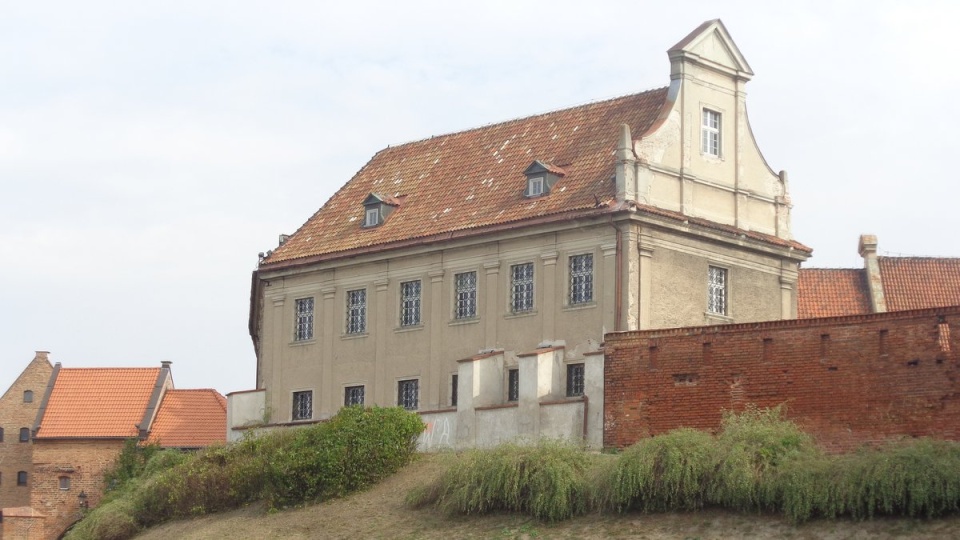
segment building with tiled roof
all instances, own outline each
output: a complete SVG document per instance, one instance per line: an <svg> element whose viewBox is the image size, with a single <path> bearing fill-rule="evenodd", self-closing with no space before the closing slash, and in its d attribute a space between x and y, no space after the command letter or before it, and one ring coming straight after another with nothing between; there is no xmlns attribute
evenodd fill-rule
<svg viewBox="0 0 960 540"><path fill-rule="evenodd" d="M169 448L194 449L226 442L226 399L213 389L174 390L169 361L153 368L63 368L60 363L51 366L46 352L40 351L0 400L0 487L17 488L0 491L0 510L11 509L6 522L29 528L37 538L56 538L79 517L81 506L95 507L102 495L104 470L112 465L126 442L132 439ZM0 538L5 533L0 520Z"/></svg>
<svg viewBox="0 0 960 540"><path fill-rule="evenodd" d="M279 247L263 255L252 279L250 331L257 356L257 392L240 394L245 412L234 423L298 424L330 417L343 404L399 405L423 412L452 409L469 392L473 406L509 406L517 388L531 383L517 365L527 352L549 349L557 351L550 385L543 384L538 399L584 399L584 358L596 354L607 331L795 318L797 269L812 251L791 237L787 176L770 168L759 151L747 118L744 88L754 74L722 23L708 20L668 51L670 74L668 87L391 146L378 152L292 235L282 235ZM464 383L464 359L499 354L499 367ZM583 405L579 421L600 429L602 396L588 396L592 406ZM523 427L540 434L540 423Z"/></svg>
<svg viewBox="0 0 960 540"><path fill-rule="evenodd" d="M798 285L798 314L800 318L811 318L900 311L960 305L960 258L877 256L877 238L873 235L861 235L859 242L859 252L864 261L864 267L860 269L841 269L805 268L800 270Z"/></svg>
<svg viewBox="0 0 960 540"><path fill-rule="evenodd" d="M171 389L165 393L147 439L148 444L156 444L165 448L196 449L216 444L226 443L226 399L214 389L197 389L179 390Z"/></svg>

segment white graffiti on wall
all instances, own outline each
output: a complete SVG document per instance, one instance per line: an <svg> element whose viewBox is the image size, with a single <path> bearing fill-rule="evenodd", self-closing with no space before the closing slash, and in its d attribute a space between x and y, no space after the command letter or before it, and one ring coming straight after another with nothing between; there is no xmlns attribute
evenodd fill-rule
<svg viewBox="0 0 960 540"><path fill-rule="evenodd" d="M421 447L427 449L446 446L451 448L451 428L449 418L445 417L440 418L426 422L426 427L421 436Z"/></svg>

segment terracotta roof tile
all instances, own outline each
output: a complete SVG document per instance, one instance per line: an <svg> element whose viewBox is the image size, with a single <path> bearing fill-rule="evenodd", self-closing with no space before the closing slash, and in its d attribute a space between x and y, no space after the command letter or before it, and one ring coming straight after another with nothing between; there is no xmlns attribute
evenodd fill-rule
<svg viewBox="0 0 960 540"><path fill-rule="evenodd" d="M381 150L283 245L264 261L266 265L371 246L382 246L401 241L539 218L577 210L602 212L595 203L615 198L614 157L621 123L629 125L633 134L642 134L654 123L666 101L666 88L656 90L417 141ZM564 176L553 186L550 195L532 199L523 196L526 179L522 172L536 159L563 170ZM403 200L385 223L377 227L363 228L363 201L372 192Z"/></svg>
<svg viewBox="0 0 960 540"><path fill-rule="evenodd" d="M61 368L59 372L45 410L37 436L39 438L62 438L134 437L138 435L138 425L142 420L161 370L160 368Z"/></svg>
<svg viewBox="0 0 960 540"><path fill-rule="evenodd" d="M798 318L813 318L865 314L872 312L864 271L860 269L842 269L804 268L799 270L798 287Z"/></svg>
<svg viewBox="0 0 960 540"><path fill-rule="evenodd" d="M165 393L147 442L159 444L164 447L181 448L197 448L226 442L226 399L214 389L171 390Z"/></svg>
<svg viewBox="0 0 960 540"><path fill-rule="evenodd" d="M960 305L960 258L885 257L877 257L888 311L895 311L954 305Z"/></svg>

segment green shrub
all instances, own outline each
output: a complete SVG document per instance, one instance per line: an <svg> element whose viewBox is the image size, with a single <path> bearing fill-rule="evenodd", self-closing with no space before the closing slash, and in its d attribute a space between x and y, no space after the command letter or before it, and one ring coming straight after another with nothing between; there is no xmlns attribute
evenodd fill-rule
<svg viewBox="0 0 960 540"><path fill-rule="evenodd" d="M269 464L266 481L266 497L269 505L274 508L334 497L366 487L395 472L410 461L415 454L417 437L425 427L419 416L399 408L380 408L345 407L327 423L296 431L290 443L278 450Z"/></svg>
<svg viewBox="0 0 960 540"><path fill-rule="evenodd" d="M408 495L407 501L410 506L420 507L432 504L449 513L479 514L502 510L524 513L539 519L552 521L564 519L585 512L587 491L585 476L588 460L586 453L582 449L557 442L545 441L533 446L507 444L491 449L469 451L434 483L416 489Z"/></svg>
<svg viewBox="0 0 960 540"><path fill-rule="evenodd" d="M782 495L775 489L771 478L780 466L805 456L820 455L812 438L801 430L796 424L785 419L782 405L774 408L762 409L752 406L740 413L725 412L721 425L721 429L716 439L716 468L708 488L707 499L709 503L737 510L779 510Z"/></svg>
<svg viewBox="0 0 960 540"><path fill-rule="evenodd" d="M132 500L121 497L116 497L108 501L104 502L73 527L64 538L68 540L121 540L132 537L139 532L140 528L134 517Z"/></svg>
<svg viewBox="0 0 960 540"><path fill-rule="evenodd" d="M153 444L141 445L139 439L131 438L124 441L124 446L111 465L104 473L104 484L108 491L121 489L129 482L141 476L148 460L161 451L160 446Z"/></svg>
<svg viewBox="0 0 960 540"><path fill-rule="evenodd" d="M601 509L655 511L688 510L701 508L705 501L705 492L716 462L714 438L703 431L683 428L658 436L642 440L624 451L613 465L607 467L597 476L593 503Z"/></svg>

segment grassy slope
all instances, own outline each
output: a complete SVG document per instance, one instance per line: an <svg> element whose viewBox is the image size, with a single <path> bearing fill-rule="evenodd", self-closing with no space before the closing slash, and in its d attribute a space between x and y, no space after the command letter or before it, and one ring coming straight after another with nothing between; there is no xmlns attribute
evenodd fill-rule
<svg viewBox="0 0 960 540"><path fill-rule="evenodd" d="M235 538L401 538L421 539L478 538L565 538L583 540L610 538L666 539L671 538L794 538L798 539L937 538L960 538L960 516L936 520L885 519L860 522L845 520L825 520L794 526L777 517L736 514L711 510L688 514L655 514L589 515L554 524L539 523L522 516L505 515L457 517L446 517L432 510L412 511L403 507L403 499L410 488L436 477L444 469L444 460L453 459L452 455L430 455L421 459L370 490L341 499L291 511L268 513L260 506L184 521L172 522L145 532L136 538L143 540Z"/></svg>

